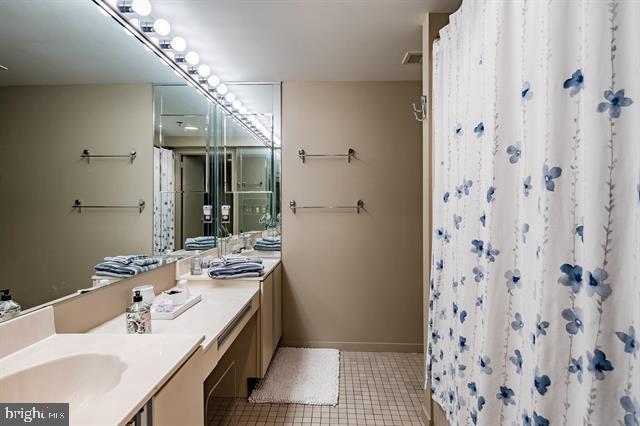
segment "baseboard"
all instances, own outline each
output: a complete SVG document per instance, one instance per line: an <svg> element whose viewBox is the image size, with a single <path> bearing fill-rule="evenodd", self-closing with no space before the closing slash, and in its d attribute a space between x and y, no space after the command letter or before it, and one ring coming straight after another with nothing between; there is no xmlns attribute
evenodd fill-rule
<svg viewBox="0 0 640 426"><path fill-rule="evenodd" d="M352 352L392 352L419 353L423 353L423 343L390 343L368 342L350 342L328 341L291 340L283 337L280 346L297 347L326 348L332 348Z"/></svg>
<svg viewBox="0 0 640 426"><path fill-rule="evenodd" d="M431 416L431 401L429 389L425 389L421 405L422 411L421 409L422 418L424 425L428 426L432 426L433 422Z"/></svg>

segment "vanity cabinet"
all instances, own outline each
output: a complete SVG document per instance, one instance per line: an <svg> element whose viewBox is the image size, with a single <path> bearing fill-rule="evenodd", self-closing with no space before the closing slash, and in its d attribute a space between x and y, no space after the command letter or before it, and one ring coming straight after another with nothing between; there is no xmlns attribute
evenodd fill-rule
<svg viewBox="0 0 640 426"><path fill-rule="evenodd" d="M259 346L260 350L259 357L259 369L260 377L264 377L282 334L282 269L280 263L275 269L260 282L260 323Z"/></svg>
<svg viewBox="0 0 640 426"><path fill-rule="evenodd" d="M198 349L154 396L152 400L152 426L174 426L179 425L200 426L204 425L204 405L202 379L201 372L202 350Z"/></svg>

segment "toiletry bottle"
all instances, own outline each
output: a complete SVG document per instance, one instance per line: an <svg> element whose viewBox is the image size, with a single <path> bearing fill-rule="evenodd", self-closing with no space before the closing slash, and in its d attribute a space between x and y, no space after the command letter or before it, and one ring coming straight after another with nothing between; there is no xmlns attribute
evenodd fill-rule
<svg viewBox="0 0 640 426"><path fill-rule="evenodd" d="M130 334L140 334L151 333L151 318L150 305L144 302L140 291L135 291L135 295L133 297L133 302L127 309L126 315L127 331Z"/></svg>
<svg viewBox="0 0 640 426"><path fill-rule="evenodd" d="M189 288L188 285L188 281L183 279L178 281L177 288L181 289L183 291L188 295L186 296L190 296Z"/></svg>
<svg viewBox="0 0 640 426"><path fill-rule="evenodd" d="M0 297L0 322L2 322L18 316L21 310L21 306L17 303L12 300L10 290L6 289L1 291L2 295Z"/></svg>

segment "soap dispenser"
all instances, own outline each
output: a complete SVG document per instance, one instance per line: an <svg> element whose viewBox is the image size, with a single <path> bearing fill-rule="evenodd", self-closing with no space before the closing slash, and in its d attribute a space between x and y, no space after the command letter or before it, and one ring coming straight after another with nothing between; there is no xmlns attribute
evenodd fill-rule
<svg viewBox="0 0 640 426"><path fill-rule="evenodd" d="M139 290L136 290L133 298L133 302L127 309L126 315L127 333L132 334L142 334L151 333L151 308L149 304L145 303Z"/></svg>
<svg viewBox="0 0 640 426"><path fill-rule="evenodd" d="M21 310L21 306L19 304L12 300L10 290L6 289L0 291L1 295L0 298L0 322L2 322L18 316Z"/></svg>

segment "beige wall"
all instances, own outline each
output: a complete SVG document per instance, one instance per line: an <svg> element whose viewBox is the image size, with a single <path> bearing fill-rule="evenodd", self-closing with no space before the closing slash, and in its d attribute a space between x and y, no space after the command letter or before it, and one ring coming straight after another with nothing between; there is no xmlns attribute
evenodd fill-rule
<svg viewBox="0 0 640 426"><path fill-rule="evenodd" d="M153 131L152 94L150 85L96 85L79 86L0 87L0 245L0 266L3 271L2 287L11 287L16 300L27 307L66 295L78 288L89 287L94 265L108 254L150 253L152 248L152 149ZM147 204L142 215L136 210L84 210L80 215L70 207L76 198L87 204L137 204L143 198ZM94 159L89 165L79 157L85 147L97 154L125 154L134 149L138 157L132 165L127 159Z"/></svg>
<svg viewBox="0 0 640 426"><path fill-rule="evenodd" d="M421 126L413 117L410 104L420 98L421 82L293 82L283 84L283 146L282 151L283 215L284 317L283 344L288 345L323 346L354 350L393 350L422 351L422 181ZM292 198L300 205L353 205L360 197L365 203L365 211L358 215L353 212L299 210L295 216L287 205ZM345 153L348 147L355 149L357 158L348 166L346 159L308 159L304 165L297 156L298 147L310 153Z"/></svg>

